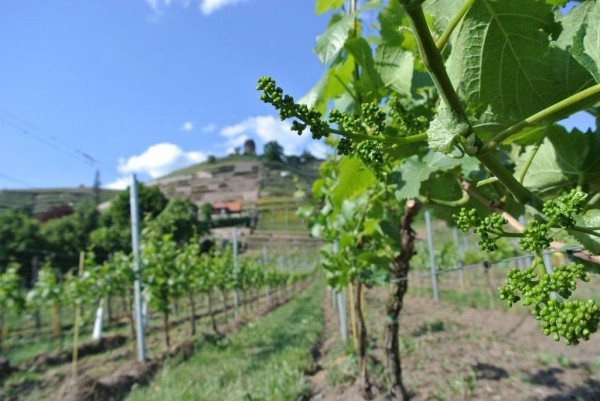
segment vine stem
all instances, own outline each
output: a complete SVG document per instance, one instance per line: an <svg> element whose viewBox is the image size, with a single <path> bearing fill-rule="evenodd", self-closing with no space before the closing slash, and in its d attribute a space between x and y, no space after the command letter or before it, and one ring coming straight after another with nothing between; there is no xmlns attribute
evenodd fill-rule
<svg viewBox="0 0 600 401"><path fill-rule="evenodd" d="M595 255L589 251L583 250L564 251L567 244L557 241L552 241L550 244L550 249L569 254L579 259L597 264L600 264L600 255ZM524 226L520 222L506 211L501 211L501 215L507 220L510 226L518 232L523 232Z"/></svg>
<svg viewBox="0 0 600 401"><path fill-rule="evenodd" d="M457 26L474 4L476 0L467 0L460 9L457 14L453 17L448 26L441 36L436 42L436 46L441 52L445 47L451 35Z"/></svg>
<svg viewBox="0 0 600 401"><path fill-rule="evenodd" d="M599 192L592 196L592 197L586 205L584 209L584 212L588 210L588 209L596 204L600 199L600 192Z"/></svg>
<svg viewBox="0 0 600 401"><path fill-rule="evenodd" d="M369 135L365 134L357 134L339 130L331 129L331 133L342 135L350 139L359 140L373 140L381 142L385 142L390 144L405 145L418 142L422 142L427 140L427 133L423 133L405 137L374 136Z"/></svg>
<svg viewBox="0 0 600 401"><path fill-rule="evenodd" d="M544 131L538 138L520 173L519 172L518 181L521 183L523 183L525 177L527 172L541 145L546 135Z"/></svg>
<svg viewBox="0 0 600 401"><path fill-rule="evenodd" d="M575 226L571 228L572 231L576 231L588 234L593 236L600 237L600 233L597 232L592 228L577 226Z"/></svg>
<svg viewBox="0 0 600 401"><path fill-rule="evenodd" d="M464 139L472 135L474 136L474 148L481 149L483 144L473 131L473 128L447 73L442 57L432 38L425 18L420 0L399 0L413 29L423 63L429 72L444 102L460 121L468 125L469 129L464 135ZM493 156L489 154L477 152L474 156L495 176L496 176L520 203L530 203L534 208L541 210L543 204L540 199L524 186L516 180L512 173Z"/></svg>
<svg viewBox="0 0 600 401"><path fill-rule="evenodd" d="M484 154L492 150L510 137L527 127L541 122L549 118L562 111L566 108L574 104L582 101L596 95L600 95L600 84L596 84L596 85L579 92L552 105L499 133L491 139L480 149L479 154Z"/></svg>
<svg viewBox="0 0 600 401"><path fill-rule="evenodd" d="M455 200L451 201L438 199L430 197L419 197L419 201L422 203L429 203L449 207L456 207L461 206L467 203L470 199L470 195L467 189L463 186L461 181L458 179L458 183L461 187L461 191L462 195L460 199Z"/></svg>

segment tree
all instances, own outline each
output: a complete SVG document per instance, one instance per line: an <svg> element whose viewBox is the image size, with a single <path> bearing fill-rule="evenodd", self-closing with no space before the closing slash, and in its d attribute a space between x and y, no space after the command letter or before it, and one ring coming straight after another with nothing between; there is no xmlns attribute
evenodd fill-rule
<svg viewBox="0 0 600 401"><path fill-rule="evenodd" d="M201 220L205 222L209 222L212 220L212 216L213 206L212 204L207 202L208 203L203 203L200 207L200 214Z"/></svg>
<svg viewBox="0 0 600 401"><path fill-rule="evenodd" d="M266 160L271 161L282 161L283 153L283 149L281 145L276 141L271 141L264 144L263 156Z"/></svg>
<svg viewBox="0 0 600 401"><path fill-rule="evenodd" d="M167 198L163 194L158 187L148 187L138 182L138 200L140 216L140 223L143 228L147 216L152 219L159 215L166 206L168 202ZM131 221L130 198L130 191L129 188L127 190L120 192L112 202L108 212L108 216L110 223L115 225L118 229L130 228Z"/></svg>
<svg viewBox="0 0 600 401"><path fill-rule="evenodd" d="M41 226L40 234L44 240L44 249L48 252L54 254L54 258L57 263L61 265L76 265L78 258L79 252L87 249L90 242L90 234L97 228L98 222L98 213L95 207L91 201L81 201L76 204L74 208L74 213L57 219L50 220Z"/></svg>
<svg viewBox="0 0 600 401"><path fill-rule="evenodd" d="M200 224L197 217L198 211L198 207L193 203L187 199L183 198L172 198L164 209L151 224L154 230L159 234L165 234L170 233L175 241L180 244L187 243L193 237L204 233L206 226Z"/></svg>
<svg viewBox="0 0 600 401"><path fill-rule="evenodd" d="M94 252L99 262L106 259L110 253L121 251L129 252L131 248L130 196L129 189L118 194L116 198L112 201L110 208L99 216L99 228L90 233L89 245L91 250ZM167 199L157 187L147 187L142 184L138 184L138 198L140 214L140 225L143 229L148 221L152 221L161 213L168 203Z"/></svg>
<svg viewBox="0 0 600 401"><path fill-rule="evenodd" d="M0 267L0 273L2 273L2 267L7 265L13 261L22 266L30 266L31 261L35 254L41 252L40 224L37 220L32 218L23 212L10 210L0 212ZM29 283L31 279L30 269L21 269L21 273Z"/></svg>

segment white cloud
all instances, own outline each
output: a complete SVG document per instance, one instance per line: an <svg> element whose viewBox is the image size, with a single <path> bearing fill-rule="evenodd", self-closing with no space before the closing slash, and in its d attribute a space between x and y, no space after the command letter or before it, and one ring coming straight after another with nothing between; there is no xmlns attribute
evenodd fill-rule
<svg viewBox="0 0 600 401"><path fill-rule="evenodd" d="M199 163L206 160L207 156L202 152L195 151L185 152L175 144L167 143L161 143L149 147L146 151L139 155L131 156L127 160L123 159L119 160L118 171L123 174L140 173L147 174L152 178L156 178L167 174L177 169L183 168L192 164Z"/></svg>
<svg viewBox="0 0 600 401"><path fill-rule="evenodd" d="M198 8L201 12L203 14L207 16L226 6L235 4L247 1L248 0L197 0ZM157 17L163 14L165 9L169 7L174 3L179 3L182 8L188 8L193 1L194 0L181 0L177 1L171 0L144 0L152 10L155 17Z"/></svg>
<svg viewBox="0 0 600 401"><path fill-rule="evenodd" d="M291 130L291 124L279 120L272 116L255 116L247 119L237 124L225 127L220 130L220 135L228 139L226 140L225 147L231 148L242 145L246 139L253 138L261 142L260 145L270 141L276 141L282 145L285 154L299 154L306 148L313 149L320 154L324 152L322 148L319 148L319 143L314 141L309 132L305 132L302 136Z"/></svg>
<svg viewBox="0 0 600 401"><path fill-rule="evenodd" d="M180 130L188 132L193 130L194 126L194 123L191 121L185 121L180 128Z"/></svg>
<svg viewBox="0 0 600 401"><path fill-rule="evenodd" d="M307 147L307 151L309 152L314 156L321 159L325 159L328 153L331 153L331 149L327 147L324 143L312 140Z"/></svg>
<svg viewBox="0 0 600 401"><path fill-rule="evenodd" d="M201 12L205 15L209 15L218 10L228 5L231 5L245 1L246 0L202 0L200 7Z"/></svg>
<svg viewBox="0 0 600 401"><path fill-rule="evenodd" d="M120 177L118 178L112 182L104 186L104 188L116 190L123 190L127 188L130 184L131 180L130 177Z"/></svg>
<svg viewBox="0 0 600 401"><path fill-rule="evenodd" d="M207 133L211 133L215 131L217 127L214 123L209 123L211 124L208 124L203 127L202 128L202 132Z"/></svg>
<svg viewBox="0 0 600 401"><path fill-rule="evenodd" d="M152 10L156 16L161 15L163 11L162 11L164 7L169 7L171 3L171 0L145 0L145 1Z"/></svg>

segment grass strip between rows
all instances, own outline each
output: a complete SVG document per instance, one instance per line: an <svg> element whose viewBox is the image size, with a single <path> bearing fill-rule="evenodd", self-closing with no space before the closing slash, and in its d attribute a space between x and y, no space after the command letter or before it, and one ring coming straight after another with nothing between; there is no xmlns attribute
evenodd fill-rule
<svg viewBox="0 0 600 401"><path fill-rule="evenodd" d="M167 363L148 386L134 388L127 400L131 401L142 400L213 400L217 401L288 400L296 400L299 395L307 390L307 384L304 378L303 370L311 361L310 349L316 342L323 327L323 313L321 305L324 285L319 281L287 304L257 321L251 323L231 336L208 343L201 344L193 357L182 363L173 362Z"/></svg>

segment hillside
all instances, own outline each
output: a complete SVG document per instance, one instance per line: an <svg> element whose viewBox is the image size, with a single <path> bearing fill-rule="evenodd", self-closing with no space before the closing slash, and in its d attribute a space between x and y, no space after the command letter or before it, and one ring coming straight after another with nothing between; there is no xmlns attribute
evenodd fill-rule
<svg viewBox="0 0 600 401"><path fill-rule="evenodd" d="M231 155L194 165L173 172L163 177L146 182L147 186L158 186L168 198L177 197L187 198L199 206L205 203L214 203L220 201L232 201L241 203L244 214L258 217L258 230L293 231L305 231L306 225L296 217L295 212L297 208L304 200L293 195L301 188L309 197L312 184L317 177L320 164L319 160L305 160L298 157L291 157L285 162L267 161L257 156L245 155ZM57 206L74 204L84 199L94 200L93 189L85 187L71 188L10 190L0 190L0 210L11 209L19 209L37 215ZM101 189L100 202L111 200L119 191Z"/></svg>
<svg viewBox="0 0 600 401"><path fill-rule="evenodd" d="M293 158L285 163L268 161L249 155L233 155L223 158L198 164L173 172L163 177L147 182L148 186L158 186L167 197L181 196L189 199L199 206L205 203L213 203L219 201L239 201L245 211L258 217L258 228L265 230L282 230L286 231L305 230L305 226L295 215L295 210L303 200L294 197L296 190L303 189L308 195L313 182L318 176L319 160L306 161L299 158Z"/></svg>
<svg viewBox="0 0 600 401"><path fill-rule="evenodd" d="M77 188L62 188L40 189L6 190L0 190L0 211L8 209L16 209L23 210L34 215L42 213L54 207L64 205L72 205L83 200L94 201L94 188L84 187ZM100 202L106 201L116 195L119 191L104 189L100 189Z"/></svg>

